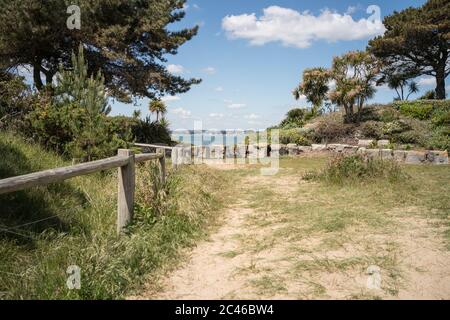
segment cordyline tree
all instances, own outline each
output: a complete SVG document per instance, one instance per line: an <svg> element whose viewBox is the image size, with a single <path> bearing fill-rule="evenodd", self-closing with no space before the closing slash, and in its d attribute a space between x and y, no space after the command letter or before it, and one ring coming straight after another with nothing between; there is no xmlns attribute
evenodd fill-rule
<svg viewBox="0 0 450 320"><path fill-rule="evenodd" d="M294 89L293 94L296 100L300 99L301 95L305 96L308 102L309 102L313 105L312 112L313 115L319 113L323 103L326 98L326 95L329 89L329 82L331 78L331 72L325 68L319 67L315 68L305 69L303 73L303 80L298 87Z"/></svg>
<svg viewBox="0 0 450 320"><path fill-rule="evenodd" d="M105 79L108 94L122 101L130 101L132 96L148 97L152 99L162 95L172 95L188 91L191 85L199 83L198 79L186 79L170 74L164 66L166 54L176 54L179 47L197 34L198 27L176 31L168 30L167 26L182 19L186 13L182 10L185 0L8 0L0 0L0 70L9 70L26 65L32 67L35 87L40 90L51 83L61 64L66 69L71 68L71 53L77 51L79 44L83 45L89 68L89 74L96 74L101 71ZM71 16L66 11L70 5L78 5L81 10L81 29L68 30L67 19Z"/></svg>
<svg viewBox="0 0 450 320"><path fill-rule="evenodd" d="M334 103L344 108L346 116L345 118L346 122L359 122L361 118L361 112L366 101L374 96L376 91L374 86L380 71L380 62L372 55L365 51L352 51L333 59L332 72L333 78L336 82L336 86L329 94L329 99Z"/></svg>
<svg viewBox="0 0 450 320"><path fill-rule="evenodd" d="M383 23L386 28L384 35L377 37L369 42L368 50L383 61L385 65L395 70L399 73L404 74L430 75L436 77L436 99L445 99L445 78L449 75L450 71L449 53L450 47L450 1L446 0L430 0L419 8L409 8L399 12L395 12L391 15L384 18Z"/></svg>
<svg viewBox="0 0 450 320"><path fill-rule="evenodd" d="M371 54L365 51L352 51L333 59L333 64L331 69L319 68L306 69L303 75L303 81L294 92L294 95L297 99L303 93L307 98L316 108L322 104L327 98L345 111L345 122L359 122L361 118L361 113L366 101L375 95L375 84L380 72L380 62ZM335 82L334 89L329 86L330 80Z"/></svg>

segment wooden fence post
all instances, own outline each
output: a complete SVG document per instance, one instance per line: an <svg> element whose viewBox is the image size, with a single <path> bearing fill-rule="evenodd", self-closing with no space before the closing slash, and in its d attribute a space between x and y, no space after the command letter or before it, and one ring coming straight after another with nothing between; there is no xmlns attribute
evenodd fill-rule
<svg viewBox="0 0 450 320"><path fill-rule="evenodd" d="M159 148L161 149L157 149L157 153L162 153L162 157L159 159L161 172L161 180L162 184L165 184L166 178L166 168L165 159L166 155L165 154L165 149L163 148Z"/></svg>
<svg viewBox="0 0 450 320"><path fill-rule="evenodd" d="M134 199L135 187L135 163L134 154L132 150L124 149L118 149L118 156L125 156L129 157L129 161L127 165L118 168L118 205L117 228L117 233L120 234L125 226L132 220L133 214Z"/></svg>

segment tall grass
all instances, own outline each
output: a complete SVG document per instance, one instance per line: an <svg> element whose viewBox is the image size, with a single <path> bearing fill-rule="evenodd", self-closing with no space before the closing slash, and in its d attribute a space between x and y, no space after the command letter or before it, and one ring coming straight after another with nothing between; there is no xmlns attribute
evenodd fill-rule
<svg viewBox="0 0 450 320"><path fill-rule="evenodd" d="M357 155L338 155L331 159L325 168L320 171L309 171L302 177L306 180L319 180L334 184L341 185L345 183L362 183L377 180L381 181L382 180L392 183L397 182L403 179L407 176L396 162L390 160L372 159L365 159L361 156Z"/></svg>
<svg viewBox="0 0 450 320"><path fill-rule="evenodd" d="M212 213L221 205L218 194L225 182L219 174L202 167L183 168L175 173L171 171L165 185L159 181L158 170L154 164L137 165L137 184L135 218L124 236L117 236L115 231L117 191L117 175L115 170L72 179L64 183L37 188L0 196L0 299L122 299L142 285L153 275L176 259L180 248L192 245L197 238L205 234L206 225L215 217ZM68 164L58 157L7 133L0 133L0 178L22 174ZM65 284L69 276L66 271L72 264L81 268L81 290L69 290Z"/></svg>

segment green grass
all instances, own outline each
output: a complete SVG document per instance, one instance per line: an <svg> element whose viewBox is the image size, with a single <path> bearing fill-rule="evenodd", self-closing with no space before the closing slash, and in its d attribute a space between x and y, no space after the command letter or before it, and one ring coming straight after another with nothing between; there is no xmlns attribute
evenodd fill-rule
<svg viewBox="0 0 450 320"><path fill-rule="evenodd" d="M170 174L167 185L152 190L153 169L147 165L138 167L135 219L126 235L116 236L116 197L117 183L116 170L75 178L63 183L55 184L0 196L0 290L2 299L120 299L139 289L149 278L154 276L176 261L181 248L193 245L197 239L205 235L214 218L214 214L221 205L219 192L227 182L219 173L202 167L187 167ZM0 133L0 179L69 164L56 155L23 141L20 137L6 133ZM81 267L81 290L69 290L66 285L67 277L66 270L71 264ZM161 190L168 193L162 196L157 192Z"/></svg>

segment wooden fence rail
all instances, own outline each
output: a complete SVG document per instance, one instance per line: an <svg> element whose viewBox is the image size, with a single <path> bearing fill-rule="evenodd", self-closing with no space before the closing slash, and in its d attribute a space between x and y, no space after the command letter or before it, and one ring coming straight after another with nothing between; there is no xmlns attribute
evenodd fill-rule
<svg viewBox="0 0 450 320"><path fill-rule="evenodd" d="M133 150L121 149L118 150L118 155L114 157L67 167L57 168L0 180L0 194L8 193L18 191L37 186L41 186L57 182L61 182L68 179L118 167L118 184L117 229L118 233L122 232L123 228L132 220L135 188L135 163L145 162L151 160L159 160L161 167L161 178L164 182L166 177L165 154L163 149L159 148L156 153L134 155Z"/></svg>

